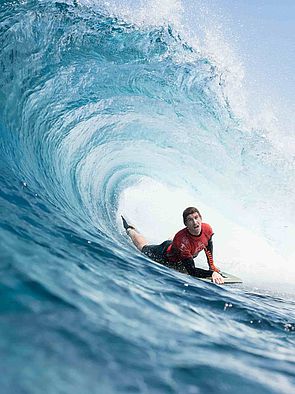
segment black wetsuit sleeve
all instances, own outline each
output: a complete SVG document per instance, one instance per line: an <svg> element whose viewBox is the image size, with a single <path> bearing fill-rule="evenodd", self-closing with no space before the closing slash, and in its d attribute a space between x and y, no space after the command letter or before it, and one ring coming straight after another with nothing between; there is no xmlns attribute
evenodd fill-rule
<svg viewBox="0 0 295 394"><path fill-rule="evenodd" d="M181 260L182 263L186 269L189 275L196 277L201 278L211 277L214 271L210 270L206 270L198 268L195 267L193 258L189 258Z"/></svg>
<svg viewBox="0 0 295 394"><path fill-rule="evenodd" d="M207 262L210 269L214 271L219 272L219 270L215 265L213 261L213 246L212 235L211 237L208 241L208 244L206 248L205 249L205 253L207 258Z"/></svg>
<svg viewBox="0 0 295 394"><path fill-rule="evenodd" d="M212 235L208 242L207 249L210 253L213 259L213 246Z"/></svg>

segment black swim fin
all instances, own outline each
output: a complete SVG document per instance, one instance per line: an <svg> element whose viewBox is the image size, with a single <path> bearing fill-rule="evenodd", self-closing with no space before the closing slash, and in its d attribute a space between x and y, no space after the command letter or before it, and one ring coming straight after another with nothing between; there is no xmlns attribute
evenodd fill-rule
<svg viewBox="0 0 295 394"><path fill-rule="evenodd" d="M133 226L129 225L123 216L121 215L122 220L124 229L127 231L129 229L135 229Z"/></svg>

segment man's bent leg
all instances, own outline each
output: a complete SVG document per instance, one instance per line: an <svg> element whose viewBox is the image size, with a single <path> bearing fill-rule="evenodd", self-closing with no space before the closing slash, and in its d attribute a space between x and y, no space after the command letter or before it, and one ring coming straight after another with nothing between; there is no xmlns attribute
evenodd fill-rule
<svg viewBox="0 0 295 394"><path fill-rule="evenodd" d="M139 233L134 229L132 228L128 228L126 231L128 235L131 239L133 243L139 251L142 251L142 249L146 244L147 246L147 240Z"/></svg>

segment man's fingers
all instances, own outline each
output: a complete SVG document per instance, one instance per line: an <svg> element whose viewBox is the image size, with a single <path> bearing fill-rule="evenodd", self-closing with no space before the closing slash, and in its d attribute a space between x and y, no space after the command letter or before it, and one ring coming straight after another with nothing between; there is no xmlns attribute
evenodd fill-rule
<svg viewBox="0 0 295 394"><path fill-rule="evenodd" d="M213 283L220 284L224 284L224 282L223 278L214 278L213 281Z"/></svg>
<svg viewBox="0 0 295 394"><path fill-rule="evenodd" d="M224 284L224 280L222 276L218 274L214 273L212 276L212 282L216 284Z"/></svg>

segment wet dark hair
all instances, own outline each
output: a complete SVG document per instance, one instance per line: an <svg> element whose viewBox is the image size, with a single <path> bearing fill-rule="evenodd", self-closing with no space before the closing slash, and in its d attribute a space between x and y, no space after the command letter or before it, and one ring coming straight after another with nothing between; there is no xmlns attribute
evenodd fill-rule
<svg viewBox="0 0 295 394"><path fill-rule="evenodd" d="M194 213L198 213L198 214L202 220L202 217L198 209L194 207L190 207L186 208L183 212L183 220L184 224L186 224L186 220L187 216Z"/></svg>

